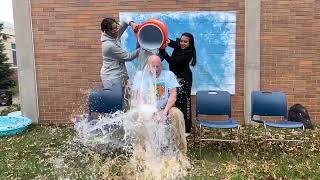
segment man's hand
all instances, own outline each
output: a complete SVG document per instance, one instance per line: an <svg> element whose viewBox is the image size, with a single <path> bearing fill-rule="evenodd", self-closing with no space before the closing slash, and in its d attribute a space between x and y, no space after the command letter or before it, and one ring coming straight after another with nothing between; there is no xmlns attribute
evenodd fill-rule
<svg viewBox="0 0 320 180"><path fill-rule="evenodd" d="M161 110L163 111L156 112L153 117L153 119L157 122L163 122L167 120L168 120L168 112L166 111Z"/></svg>
<svg viewBox="0 0 320 180"><path fill-rule="evenodd" d="M132 30L136 30L137 26L138 28L138 23L137 25L134 21L130 21L129 25L134 29Z"/></svg>
<svg viewBox="0 0 320 180"><path fill-rule="evenodd" d="M168 111L164 110L162 111L160 112L162 112L162 116L167 118L168 116Z"/></svg>

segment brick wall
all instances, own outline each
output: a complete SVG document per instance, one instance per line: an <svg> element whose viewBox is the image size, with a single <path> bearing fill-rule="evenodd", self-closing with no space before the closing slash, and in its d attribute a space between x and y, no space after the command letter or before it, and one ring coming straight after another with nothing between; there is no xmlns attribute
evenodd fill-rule
<svg viewBox="0 0 320 180"><path fill-rule="evenodd" d="M31 3L33 31L36 63L39 103L40 123L63 123L67 122L73 114L85 111L86 107L86 100L89 89L101 85L99 73L102 60L100 42L100 33L99 26L102 19L109 16L118 18L118 12L142 11L140 12L169 11L199 11L203 10L208 11L236 11L238 14L237 18L236 73L236 94L233 98L233 115L243 123L243 80L244 38L244 0L192 0L188 1L182 0L171 1L171 0L156 1L130 0L107 1L101 0L48 0L44 1L34 0Z"/></svg>
<svg viewBox="0 0 320 180"><path fill-rule="evenodd" d="M301 103L307 107L313 120L319 121L320 117L320 55L320 0L262 0L262 7L261 32L261 89L266 90L277 90L287 92L289 106L295 103Z"/></svg>
<svg viewBox="0 0 320 180"><path fill-rule="evenodd" d="M236 74L236 94L233 98L233 115L243 123L243 83L244 31L244 0L219 0L212 1L208 0L186 1L148 1L147 7L145 1L116 1L106 2L99 0L71 0L67 2L60 0L36 1L31 1L37 75L39 99L40 123L66 123L72 114L85 111L86 107L86 99L89 89L100 85L99 72L101 64L101 54L99 38L100 34L99 25L102 18L110 16L118 18L118 13L122 11L175 11L179 10L190 11L204 10L209 11L234 11L238 13L237 19ZM262 0L261 29L261 90L278 90L286 92L288 96L289 105L296 103L302 103L309 109L311 117L316 120L320 119L320 72L320 63L319 59L320 45L320 0Z"/></svg>

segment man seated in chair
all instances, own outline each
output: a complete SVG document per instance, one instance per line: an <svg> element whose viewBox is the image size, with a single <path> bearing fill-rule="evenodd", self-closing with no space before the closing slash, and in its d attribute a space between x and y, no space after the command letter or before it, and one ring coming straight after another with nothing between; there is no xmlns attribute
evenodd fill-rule
<svg viewBox="0 0 320 180"><path fill-rule="evenodd" d="M174 74L170 71L166 70L162 70L162 65L160 57L156 55L151 55L148 59L147 66L145 71L138 71L134 77L133 82L132 90L134 95L135 102L131 102L135 104L153 104L156 106L157 110L152 119L160 123L165 121L169 125L173 126L175 133L175 139L177 148L181 153L185 154L187 150L187 146L185 134L185 126L182 112L178 108L174 107L177 95L177 87L179 87L179 84Z"/></svg>

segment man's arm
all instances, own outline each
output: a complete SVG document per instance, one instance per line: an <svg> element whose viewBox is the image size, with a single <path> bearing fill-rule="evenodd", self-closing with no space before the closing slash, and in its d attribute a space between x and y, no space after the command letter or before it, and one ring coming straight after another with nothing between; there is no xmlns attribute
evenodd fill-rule
<svg viewBox="0 0 320 180"><path fill-rule="evenodd" d="M174 106L176 101L177 95L177 89L175 88L173 88L169 90L169 97L166 105L164 110L163 111L164 115L168 115L169 110Z"/></svg>
<svg viewBox="0 0 320 180"><path fill-rule="evenodd" d="M137 24L133 21L131 17L126 16L126 17L123 18L123 20L121 20L119 29L118 34L118 38L120 38L124 32L126 30L128 26L131 26L133 30L136 28Z"/></svg>
<svg viewBox="0 0 320 180"><path fill-rule="evenodd" d="M137 57L139 53L139 49L137 49L131 52L126 51L126 50L119 46L113 45L112 45L109 51L111 52L103 52L107 54L110 53L110 55L113 59L125 62L125 61L129 61L133 60ZM111 55L112 52L112 57Z"/></svg>

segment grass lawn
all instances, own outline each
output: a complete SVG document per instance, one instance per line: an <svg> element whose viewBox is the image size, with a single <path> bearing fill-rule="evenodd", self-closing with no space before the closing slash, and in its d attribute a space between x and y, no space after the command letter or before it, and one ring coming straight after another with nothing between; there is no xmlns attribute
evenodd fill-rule
<svg viewBox="0 0 320 180"><path fill-rule="evenodd" d="M202 157L199 156L199 142L192 137L188 141L189 150L188 155L192 164L192 168L190 171L190 179L318 179L320 176L320 133L319 129L306 131L306 142L302 144L300 143L286 143L274 142L265 144L262 139L263 129L254 127L242 128L240 136L241 140L240 145L234 143L216 142L210 142L205 144L202 150ZM12 137L0 137L0 179L57 179L61 178L74 179L97 179L97 175L102 165L109 159L108 155L100 155L80 147L72 143L73 135L73 129L69 127L45 126L31 126L26 133ZM272 131L279 136L284 136L288 134L279 134L278 131ZM212 134L212 132L207 132L207 134Z"/></svg>

